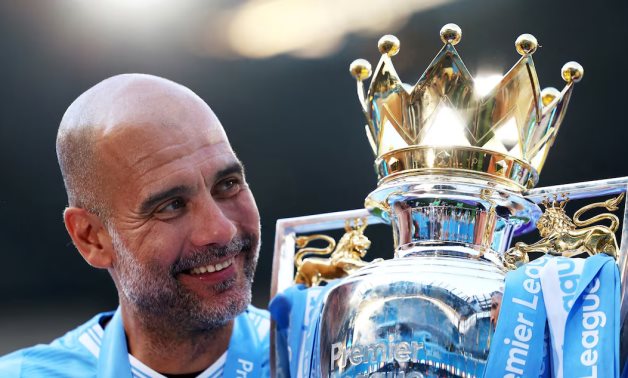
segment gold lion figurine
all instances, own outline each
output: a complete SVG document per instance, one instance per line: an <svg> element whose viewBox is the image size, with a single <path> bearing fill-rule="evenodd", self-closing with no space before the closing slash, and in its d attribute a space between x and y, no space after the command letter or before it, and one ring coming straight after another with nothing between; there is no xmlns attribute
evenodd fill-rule
<svg viewBox="0 0 628 378"><path fill-rule="evenodd" d="M338 242L337 247L335 240L329 236L320 234L297 237L296 244L300 249L295 253L295 262L297 271L294 282L298 284L304 284L308 287L317 286L322 282L344 277L369 264L362 260L371 244L370 240L362 233L367 226L366 219L354 220L354 224L352 227L348 219L345 223L345 233ZM306 247L312 240L323 240L329 244L324 248ZM308 257L312 255L330 256L326 258L318 257Z"/></svg>
<svg viewBox="0 0 628 378"><path fill-rule="evenodd" d="M580 220L581 216L590 209L602 207L609 211L618 211L618 206L624 197L624 192L617 197L601 202L588 205L575 212L573 220L566 214L564 209L569 199L565 197L563 201L558 201L556 195L551 203L547 197L542 203L547 208L536 224L542 239L535 243L529 245L519 242L505 254L505 263L510 269L528 261L528 252L540 252L567 257L571 257L586 253L590 255L605 253L617 259L618 247L615 235L620 223L616 215L609 213L598 214L587 220ZM605 220L610 220L610 226L592 224Z"/></svg>

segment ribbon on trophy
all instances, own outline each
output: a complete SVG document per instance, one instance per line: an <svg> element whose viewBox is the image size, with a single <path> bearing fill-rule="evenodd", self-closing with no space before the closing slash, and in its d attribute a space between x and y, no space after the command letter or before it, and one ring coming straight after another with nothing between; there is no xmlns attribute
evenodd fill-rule
<svg viewBox="0 0 628 378"><path fill-rule="evenodd" d="M269 305L269 309L276 324L276 343L279 347L276 352L280 352L276 357L276 377L305 377L316 376L311 365L316 365L313 360L317 359L317 348L315 348L316 334L325 295L339 280L328 282L326 286L316 286L308 288L301 284L292 286L274 298ZM282 350L288 350L287 355L281 355Z"/></svg>
<svg viewBox="0 0 628 378"><path fill-rule="evenodd" d="M613 258L603 253L584 259L544 256L517 269L507 275L505 292L487 366L485 377L619 377L619 330L620 282L618 269Z"/></svg>

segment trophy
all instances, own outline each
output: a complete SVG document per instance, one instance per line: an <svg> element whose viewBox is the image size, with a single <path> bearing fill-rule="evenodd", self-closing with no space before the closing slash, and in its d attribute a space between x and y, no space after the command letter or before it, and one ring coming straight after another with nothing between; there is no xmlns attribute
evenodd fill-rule
<svg viewBox="0 0 628 378"><path fill-rule="evenodd" d="M564 256L607 254L618 258L623 279L627 269L625 231L619 247L614 235L622 222L612 213L621 207L628 180L623 178L534 189L540 173L561 124L575 83L583 77L583 68L573 61L563 65L562 76L567 84L562 91L552 88L540 89L532 57L537 47L537 39L526 33L514 42L521 59L493 87L483 91L467 70L454 46L461 41L462 32L456 24L447 24L439 32L444 45L414 87L401 82L390 59L400 51L400 41L390 34L381 38L378 45L382 57L373 73L367 60L359 59L351 63L350 72L357 80L358 98L367 120L366 135L376 157L375 166L379 180L377 188L366 197L364 209L278 220L271 296L280 295L297 283L304 297L302 309L290 303L276 306L273 336L273 362L275 375L323 377L484 377L495 330L500 318L512 316L500 312L506 273L529 262L533 252ZM391 224L395 246L391 258L367 263L362 260L370 244L364 233L367 224ZM564 210L568 200L612 195L616 197L580 209L571 220ZM537 229L543 238L536 243L511 245L512 238ZM337 242L325 235L311 233L344 227L346 234ZM581 220L592 208L603 208L609 212ZM296 319L298 327L288 332L281 326ZM309 246L315 239L327 244L326 248ZM374 74L367 92L363 82ZM600 225L599 220L610 220L610 226ZM622 323L627 311L623 300Z"/></svg>

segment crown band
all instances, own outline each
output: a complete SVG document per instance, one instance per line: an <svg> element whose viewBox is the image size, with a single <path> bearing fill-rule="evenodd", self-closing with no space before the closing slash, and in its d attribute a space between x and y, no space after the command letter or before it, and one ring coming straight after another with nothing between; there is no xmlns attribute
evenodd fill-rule
<svg viewBox="0 0 628 378"><path fill-rule="evenodd" d="M414 146L391 151L376 159L375 164L380 179L380 184L384 183L405 174L437 174L454 175L464 173L464 176L475 175L482 179L487 179L503 185L518 192L534 187L538 181L538 174L535 169L525 162L508 155L475 147L445 147Z"/></svg>

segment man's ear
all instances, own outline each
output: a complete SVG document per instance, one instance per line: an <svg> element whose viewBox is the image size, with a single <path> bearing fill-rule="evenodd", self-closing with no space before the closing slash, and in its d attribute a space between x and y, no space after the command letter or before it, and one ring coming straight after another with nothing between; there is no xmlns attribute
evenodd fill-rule
<svg viewBox="0 0 628 378"><path fill-rule="evenodd" d="M64 212L64 220L66 228L76 247L84 259L93 267L107 269L112 267L113 255L113 249L111 243L111 239L107 230L98 216L84 209L75 207L67 207Z"/></svg>

